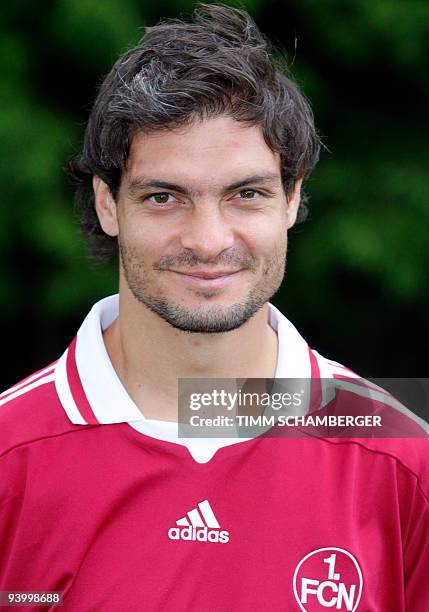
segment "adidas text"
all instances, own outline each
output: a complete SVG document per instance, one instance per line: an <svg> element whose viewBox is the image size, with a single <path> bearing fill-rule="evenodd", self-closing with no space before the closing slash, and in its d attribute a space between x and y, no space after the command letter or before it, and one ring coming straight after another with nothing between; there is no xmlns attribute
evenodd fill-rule
<svg viewBox="0 0 429 612"><path fill-rule="evenodd" d="M191 541L201 541L227 543L229 540L229 532L224 530L220 531L216 529L209 529L205 527L198 528L189 526L181 528L177 527L173 527L168 530L168 537L173 540L179 540L179 539Z"/></svg>

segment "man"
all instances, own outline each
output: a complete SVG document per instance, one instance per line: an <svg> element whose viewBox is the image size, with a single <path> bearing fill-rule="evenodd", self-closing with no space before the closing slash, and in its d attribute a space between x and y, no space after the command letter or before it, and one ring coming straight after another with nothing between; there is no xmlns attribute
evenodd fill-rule
<svg viewBox="0 0 429 612"><path fill-rule="evenodd" d="M120 58L102 84L89 119L82 153L71 164L91 253L104 258L119 251L119 294L95 304L62 358L2 394L0 418L0 590L51 592L47 605L53 605L52 592L63 592L66 611L165 610L362 610L422 612L429 609L429 493L428 440L421 425L414 439L374 439L267 436L181 439L178 434L178 379L298 379L312 381L312 410L326 390L319 380L354 376L348 370L313 351L293 326L269 301L284 277L288 229L306 215L300 187L317 161L319 145L310 109L294 83L275 68L268 44L246 13L217 5L199 6L191 23L166 22L148 30L141 43ZM360 397L367 386L357 379L347 396ZM377 406L384 404L377 389L371 389Z"/></svg>

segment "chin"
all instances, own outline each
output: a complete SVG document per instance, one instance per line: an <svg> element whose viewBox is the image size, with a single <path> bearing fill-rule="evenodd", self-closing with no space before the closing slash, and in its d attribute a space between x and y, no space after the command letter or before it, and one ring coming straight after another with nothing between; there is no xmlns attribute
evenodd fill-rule
<svg viewBox="0 0 429 612"><path fill-rule="evenodd" d="M152 300L145 303L147 307L174 328L185 332L205 334L212 333L223 333L237 329L247 323L265 303L265 300L256 300L249 297L246 301L218 304L214 303L201 307L201 303L194 307L180 303L163 300Z"/></svg>

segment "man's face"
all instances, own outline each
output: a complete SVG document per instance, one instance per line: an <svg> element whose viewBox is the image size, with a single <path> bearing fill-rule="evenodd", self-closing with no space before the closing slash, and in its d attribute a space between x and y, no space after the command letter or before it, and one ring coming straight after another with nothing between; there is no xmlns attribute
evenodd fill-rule
<svg viewBox="0 0 429 612"><path fill-rule="evenodd" d="M122 180L116 205L105 191L96 189L97 210L104 230L111 235L118 235L120 254L120 285L126 283L136 299L176 328L187 331L204 333L229 331L242 325L278 291L284 275L286 256L287 230L295 221L299 197L299 184L288 202L282 187L279 156L266 145L260 127L250 127L222 115L178 129L147 134L138 133L133 137L127 167Z"/></svg>

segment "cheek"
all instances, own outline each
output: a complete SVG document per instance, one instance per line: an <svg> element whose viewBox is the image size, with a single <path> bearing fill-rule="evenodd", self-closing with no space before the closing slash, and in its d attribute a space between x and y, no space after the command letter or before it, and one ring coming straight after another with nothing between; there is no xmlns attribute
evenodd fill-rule
<svg viewBox="0 0 429 612"><path fill-rule="evenodd" d="M131 221L120 226L119 239L123 245L132 250L140 259L149 260L158 258L165 248L165 243L163 239L163 234L158 227L149 227L149 224L134 223Z"/></svg>
<svg viewBox="0 0 429 612"><path fill-rule="evenodd" d="M262 221L249 227L246 233L246 241L252 251L261 255L265 254L269 256L275 250L284 249L286 245L287 233L286 218L279 219L274 222L267 223Z"/></svg>

